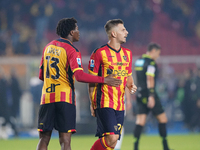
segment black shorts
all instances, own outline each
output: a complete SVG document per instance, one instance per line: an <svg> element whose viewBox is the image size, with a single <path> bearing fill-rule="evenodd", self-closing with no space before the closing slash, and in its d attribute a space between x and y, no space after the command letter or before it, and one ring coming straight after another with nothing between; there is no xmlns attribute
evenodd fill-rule
<svg viewBox="0 0 200 150"><path fill-rule="evenodd" d="M70 132L75 133L76 131L75 126L76 128L76 109L75 105L67 103L68 102L54 102L56 103L52 103L41 105L40 106L38 121L38 131L44 132L48 131L52 131L53 129L54 128L60 132Z"/></svg>
<svg viewBox="0 0 200 150"><path fill-rule="evenodd" d="M124 118L124 111L117 111L111 108L99 108L95 110L96 115L97 119L97 129L96 136L98 136L100 138L106 135L115 134L119 134L119 138L120 138L123 126Z"/></svg>
<svg viewBox="0 0 200 150"><path fill-rule="evenodd" d="M150 110L151 112L152 110L153 115L156 116L164 112L164 110L159 99L157 95L155 97L155 106L151 109L147 107L147 103L148 97L137 97L137 114L148 114Z"/></svg>

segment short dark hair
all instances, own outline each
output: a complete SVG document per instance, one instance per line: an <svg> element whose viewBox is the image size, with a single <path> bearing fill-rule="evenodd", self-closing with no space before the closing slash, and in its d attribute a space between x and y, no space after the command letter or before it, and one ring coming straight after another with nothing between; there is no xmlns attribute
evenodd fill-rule
<svg viewBox="0 0 200 150"><path fill-rule="evenodd" d="M146 51L150 51L149 52L153 50L153 49L160 50L161 50L161 46L159 44L155 43L150 43L148 46L148 50Z"/></svg>
<svg viewBox="0 0 200 150"><path fill-rule="evenodd" d="M57 25L56 30L57 35L63 38L65 38L69 35L70 31L75 30L76 26L75 24L77 23L77 20L73 18L64 18L60 20Z"/></svg>
<svg viewBox="0 0 200 150"><path fill-rule="evenodd" d="M113 19L108 21L107 21L104 27L107 34L108 34L112 27L113 28L115 26L117 26L119 24L124 24L124 22L120 19Z"/></svg>

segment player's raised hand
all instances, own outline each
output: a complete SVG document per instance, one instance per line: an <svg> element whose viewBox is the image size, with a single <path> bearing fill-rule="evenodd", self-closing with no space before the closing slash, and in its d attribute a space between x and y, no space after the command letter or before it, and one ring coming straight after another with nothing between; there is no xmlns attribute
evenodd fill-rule
<svg viewBox="0 0 200 150"><path fill-rule="evenodd" d="M121 79L113 78L117 75L113 74L110 74L112 75L108 75L108 76L104 78L104 83L110 86L112 86L119 87L117 86L121 85L122 81Z"/></svg>

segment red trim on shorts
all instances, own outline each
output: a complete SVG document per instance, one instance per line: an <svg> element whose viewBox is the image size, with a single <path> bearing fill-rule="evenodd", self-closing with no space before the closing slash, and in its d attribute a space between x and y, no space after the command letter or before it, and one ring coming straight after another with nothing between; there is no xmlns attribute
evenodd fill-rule
<svg viewBox="0 0 200 150"><path fill-rule="evenodd" d="M107 133L103 133L102 136L109 135L114 135L116 133L112 132L105 132Z"/></svg>
<svg viewBox="0 0 200 150"><path fill-rule="evenodd" d="M71 133L76 132L76 129L70 129L72 130L69 130L67 131Z"/></svg>

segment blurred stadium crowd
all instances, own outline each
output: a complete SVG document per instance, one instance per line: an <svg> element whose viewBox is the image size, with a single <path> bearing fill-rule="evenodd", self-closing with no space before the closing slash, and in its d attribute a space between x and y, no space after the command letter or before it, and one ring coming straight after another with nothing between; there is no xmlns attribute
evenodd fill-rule
<svg viewBox="0 0 200 150"><path fill-rule="evenodd" d="M89 55L93 50L102 45L108 40L103 27L107 20L115 18L121 18L124 22L129 34L126 46L131 49L133 48L133 54L139 55L145 52L146 46L152 39L153 27L156 16L161 13L168 17L170 24L164 24L168 28L173 28L169 31L175 32L188 41L192 41L195 50L191 53L190 49L184 48L188 51L184 54L195 55L200 55L200 46L199 42L200 36L200 0L110 0L16 0L0 0L0 57L25 56L40 56L43 48L48 42L58 37L56 35L55 30L58 20L67 17L74 17L77 19L81 37L80 41L76 45L80 50L83 56ZM157 89L167 113L169 121L184 121L185 125L192 130L196 130L200 131L200 116L200 70L198 65L194 65L192 68L186 68L177 74L176 69L170 66L165 67L161 66ZM27 89L20 88L20 82L17 75L11 71L11 75L6 77L4 75L3 69L0 69L0 116L2 116L15 128L15 121L9 119L10 117L15 118L19 117L19 102L24 90L29 90L33 97L34 104L38 107L40 94L41 85L34 77L30 82L30 87ZM169 53L165 52L171 49L165 49L165 45L162 52L171 55L179 55L178 51ZM164 37L156 37L164 42L170 40ZM171 45L173 48L173 44L167 43L166 46ZM162 32L160 29L156 32ZM33 127L37 126L34 123Z"/></svg>
<svg viewBox="0 0 200 150"><path fill-rule="evenodd" d="M136 43L141 45L145 45L149 42L149 38L151 30L151 24L156 14L161 11L167 13L173 22L173 27L178 28L183 36L196 36L200 37L200 2L197 0L117 0L119 1L111 0L107 1L107 0L52 0L2 0L0 3L0 30L1 28L0 37L0 55L40 55L43 47L45 44L56 37L55 30L58 19L66 17L75 17L78 21L79 26L82 39L81 38L80 44L82 48L83 54L90 54L93 49L100 46L103 42L107 40L104 31L103 27L106 21L113 18L122 18L129 32L129 39L128 43Z"/></svg>

